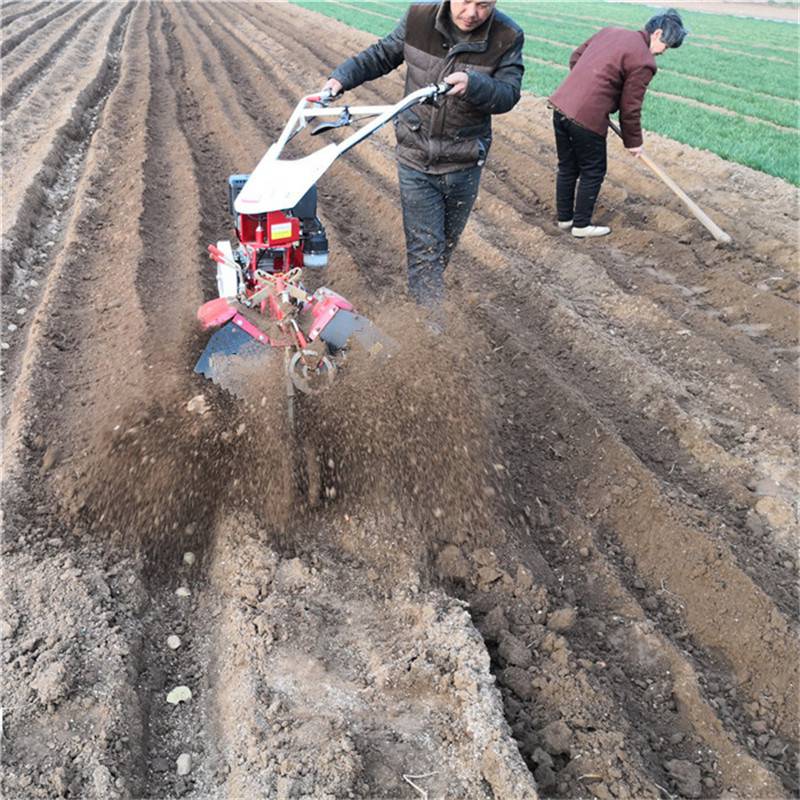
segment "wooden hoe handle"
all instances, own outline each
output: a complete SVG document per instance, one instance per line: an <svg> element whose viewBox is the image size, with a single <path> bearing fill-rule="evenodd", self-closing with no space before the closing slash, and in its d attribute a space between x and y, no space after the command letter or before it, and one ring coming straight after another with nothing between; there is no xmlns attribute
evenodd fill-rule
<svg viewBox="0 0 800 800"><path fill-rule="evenodd" d="M712 235L718 241L728 244L732 241L731 237L707 216L704 212L681 188L665 171L642 152L639 157L683 202L691 212ZM609 119L609 124L612 130L621 138L621 130L615 122Z"/></svg>

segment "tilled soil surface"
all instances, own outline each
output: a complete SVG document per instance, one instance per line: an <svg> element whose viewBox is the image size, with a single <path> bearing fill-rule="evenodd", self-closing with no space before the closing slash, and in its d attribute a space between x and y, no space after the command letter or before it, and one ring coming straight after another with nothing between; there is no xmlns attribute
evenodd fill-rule
<svg viewBox="0 0 800 800"><path fill-rule="evenodd" d="M648 150L735 240L719 247L645 168L610 141L610 169L596 218L615 230L606 240L582 242L556 231L552 198L555 157L546 106L531 96L495 123L495 139L475 211L451 265L447 336L431 338L404 299L404 247L390 131L348 153L320 181L320 213L331 241L331 265L321 280L347 296L402 343L397 357L376 371L353 365L324 397L299 404L294 434L282 406L279 371L257 407L238 403L191 372L205 341L194 325L195 309L215 292L205 245L229 234L226 176L250 170L276 136L300 95L320 87L332 67L373 39L322 16L281 3L38 3L17 0L0 8L3 133L2 385L4 394L4 496L2 642L2 794L8 798L481 797L792 797L798 794L797 401L798 335L797 192L785 183L658 137L648 137ZM388 103L402 96L402 74L354 91L353 102Z"/></svg>

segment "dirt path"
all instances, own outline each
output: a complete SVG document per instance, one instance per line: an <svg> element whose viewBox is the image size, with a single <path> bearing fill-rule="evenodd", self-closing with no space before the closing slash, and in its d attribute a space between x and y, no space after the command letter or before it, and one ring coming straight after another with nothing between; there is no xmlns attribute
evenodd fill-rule
<svg viewBox="0 0 800 800"><path fill-rule="evenodd" d="M319 455L319 498L298 483L279 391L262 410L243 407L190 373L204 338L194 328L194 310L214 289L205 245L227 234L226 176L250 169L277 134L301 91L318 87L331 67L372 38L300 8L264 3L66 4L17 3L4 5L4 42L36 27L35 47L3 50L4 163L16 170L4 207L3 282L4 498L2 652L3 795L10 797L548 797L786 797L796 795L798 696L797 518L797 194L787 184L653 135L649 150L736 240L731 248L718 247L654 178L613 144L598 216L615 230L607 241L578 242L553 230L554 153L547 112L533 97L498 122L475 212L450 269L450 336L431 342L403 300L403 251L391 133L382 133L338 162L320 183L320 208L333 252L325 282L352 299L404 342L402 354L382 378L358 375L300 411L306 452ZM357 91L359 102L389 102L403 91L399 74ZM192 698L173 706L166 694L182 685ZM50 105L49 126L37 127L42 102ZM202 392L208 411L188 403Z"/></svg>

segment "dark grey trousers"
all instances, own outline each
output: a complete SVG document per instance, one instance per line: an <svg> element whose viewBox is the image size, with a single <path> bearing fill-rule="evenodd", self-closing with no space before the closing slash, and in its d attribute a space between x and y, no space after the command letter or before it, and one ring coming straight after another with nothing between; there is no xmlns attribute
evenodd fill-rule
<svg viewBox="0 0 800 800"><path fill-rule="evenodd" d="M478 166L441 175L427 174L400 164L398 170L407 254L409 292L416 302L428 308L434 308L442 302L444 295L444 273L453 251L466 224L478 192L482 167Z"/></svg>
<svg viewBox="0 0 800 800"><path fill-rule="evenodd" d="M554 111L553 120L558 160L558 169L556 185L556 200L558 221L573 220L574 227L580 228L590 225L594 209L607 169L606 139L598 134L590 131L565 117L559 111Z"/></svg>

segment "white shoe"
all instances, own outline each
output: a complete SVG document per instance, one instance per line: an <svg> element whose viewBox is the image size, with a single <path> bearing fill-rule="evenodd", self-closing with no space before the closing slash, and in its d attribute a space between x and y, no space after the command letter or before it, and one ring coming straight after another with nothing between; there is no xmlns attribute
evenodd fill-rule
<svg viewBox="0 0 800 800"><path fill-rule="evenodd" d="M611 230L610 227L589 225L581 228L573 227L572 230L572 235L577 238L601 237L610 234Z"/></svg>
<svg viewBox="0 0 800 800"><path fill-rule="evenodd" d="M564 230L569 230L573 225L573 219L568 221L558 221L557 225L559 229Z"/></svg>

